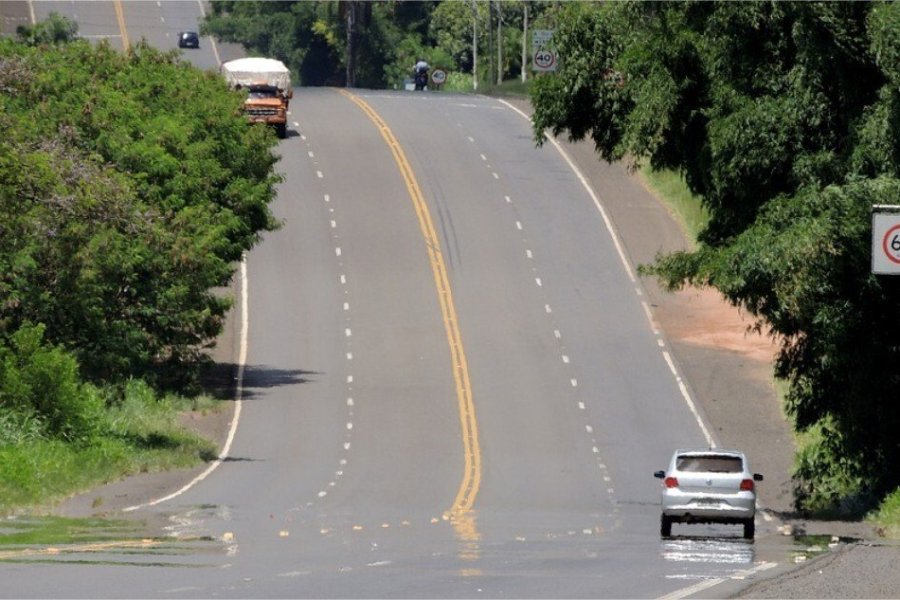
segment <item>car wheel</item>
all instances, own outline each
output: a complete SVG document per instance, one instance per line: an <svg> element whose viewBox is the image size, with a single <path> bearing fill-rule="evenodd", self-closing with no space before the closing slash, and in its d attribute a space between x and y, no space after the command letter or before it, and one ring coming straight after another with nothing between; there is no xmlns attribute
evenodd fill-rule
<svg viewBox="0 0 900 600"><path fill-rule="evenodd" d="M753 540L755 536L755 521L752 517L744 522L743 529L743 538L749 540Z"/></svg>
<svg viewBox="0 0 900 600"><path fill-rule="evenodd" d="M661 515L660 527L660 531L661 537L666 538L671 537L671 532L673 520L672 518L665 515Z"/></svg>
<svg viewBox="0 0 900 600"><path fill-rule="evenodd" d="M279 139L285 139L287 136L287 123L280 123L276 125L276 134Z"/></svg>

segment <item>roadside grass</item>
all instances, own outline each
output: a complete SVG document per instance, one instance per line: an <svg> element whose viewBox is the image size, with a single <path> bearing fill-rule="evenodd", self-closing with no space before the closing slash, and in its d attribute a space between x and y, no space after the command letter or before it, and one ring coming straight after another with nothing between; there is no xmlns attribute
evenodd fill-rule
<svg viewBox="0 0 900 600"><path fill-rule="evenodd" d="M472 78L470 74L451 72L448 76L448 81L441 87L442 91L447 91L482 94L492 96L528 96L533 77L531 77L523 83L520 78L504 80L501 84L479 81L477 90L473 89L473 85Z"/></svg>
<svg viewBox="0 0 900 600"><path fill-rule="evenodd" d="M34 438L0 445L0 514L45 510L61 500L78 492L134 474L190 467L215 458L217 451L215 444L184 428L178 421L179 413L195 410L217 410L221 403L209 397L185 398L171 395L159 398L143 383L128 385L124 399L119 403L105 409L103 431L88 443L70 443L55 439Z"/></svg>
<svg viewBox="0 0 900 600"><path fill-rule="evenodd" d="M658 170L646 166L639 169L639 175L645 185L669 210L683 230L691 248L696 248L698 236L709 221L709 214L707 210L702 204L701 199L689 190L682 174L676 171L668 169Z"/></svg>
<svg viewBox="0 0 900 600"><path fill-rule="evenodd" d="M883 500L878 509L875 510L867 517L872 521L878 525L881 534L885 537L893 539L900 539L900 487Z"/></svg>
<svg viewBox="0 0 900 600"><path fill-rule="evenodd" d="M519 78L515 79L504 80L500 85L494 83L480 82L478 92L486 95L499 96L529 96L532 79L534 78L530 78L523 82Z"/></svg>

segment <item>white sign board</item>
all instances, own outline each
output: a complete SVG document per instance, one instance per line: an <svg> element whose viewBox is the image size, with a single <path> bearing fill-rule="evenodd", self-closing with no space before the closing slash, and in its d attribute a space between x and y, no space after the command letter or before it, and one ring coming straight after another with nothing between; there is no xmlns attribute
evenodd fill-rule
<svg viewBox="0 0 900 600"><path fill-rule="evenodd" d="M892 212L886 211L880 213L877 208L873 214L872 243L872 272L876 274L900 274L900 212L896 211Z"/></svg>
<svg viewBox="0 0 900 600"><path fill-rule="evenodd" d="M555 49L550 46L553 30L534 30L532 33L532 70L538 72L543 72L556 71L558 59Z"/></svg>

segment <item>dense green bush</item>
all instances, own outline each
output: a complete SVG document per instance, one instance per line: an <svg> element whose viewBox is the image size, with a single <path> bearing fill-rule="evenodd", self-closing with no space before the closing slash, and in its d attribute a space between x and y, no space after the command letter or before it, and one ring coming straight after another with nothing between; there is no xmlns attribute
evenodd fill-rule
<svg viewBox="0 0 900 600"><path fill-rule="evenodd" d="M23 428L19 435L25 439L45 437L70 442L89 443L102 432L105 403L95 387L81 383L77 362L67 351L43 342L44 327L27 325L10 336L10 347L0 346L0 414L7 424L20 424Z"/></svg>
<svg viewBox="0 0 900 600"><path fill-rule="evenodd" d="M78 29L77 23L60 15L55 12L51 12L47 20L37 23L33 26L21 25L17 27L17 37L26 44L32 46L66 43L76 38Z"/></svg>
<svg viewBox="0 0 900 600"><path fill-rule="evenodd" d="M75 25L60 17L19 32L24 44L0 37L0 510L50 502L87 487L132 473L191 465L215 457L215 445L182 429L177 413L192 409L194 402L159 391L170 386L185 392L197 379L206 347L216 339L231 301L216 290L229 284L241 255L277 225L269 209L279 177L274 173L276 137L267 127L249 126L240 111L242 98L227 88L218 74L196 69L173 53L161 53L142 43L124 56L107 45L72 39Z"/></svg>
<svg viewBox="0 0 900 600"><path fill-rule="evenodd" d="M171 395L160 396L145 382L138 379L100 388L80 381L76 362L72 355L42 339L43 327L27 325L12 335L10 347L0 345L0 513L23 506L51 503L74 492L130 474L190 466L216 457L216 445L180 427L177 414L194 409L198 403L210 406L210 400L191 400Z"/></svg>
<svg viewBox="0 0 900 600"><path fill-rule="evenodd" d="M163 53L141 44L126 56L103 44L95 46L83 41L35 49L0 38L0 220L0 342L28 322L44 324L47 341L61 345L75 356L86 378L101 384L140 376L161 385L181 385L194 379L205 349L218 335L230 301L212 291L229 283L240 257L259 240L261 233L277 226L268 207L275 194L275 136L264 127L249 127L240 114L240 97L231 92L216 73L201 71L180 60L177 53Z"/></svg>

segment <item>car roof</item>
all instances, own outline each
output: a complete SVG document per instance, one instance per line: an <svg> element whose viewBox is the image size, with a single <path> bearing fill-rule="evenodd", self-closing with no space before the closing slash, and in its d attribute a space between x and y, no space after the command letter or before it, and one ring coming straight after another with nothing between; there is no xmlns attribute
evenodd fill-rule
<svg viewBox="0 0 900 600"><path fill-rule="evenodd" d="M675 455L712 456L734 456L743 458L745 457L744 453L738 450L732 449L708 448L706 449L679 449L675 451Z"/></svg>

